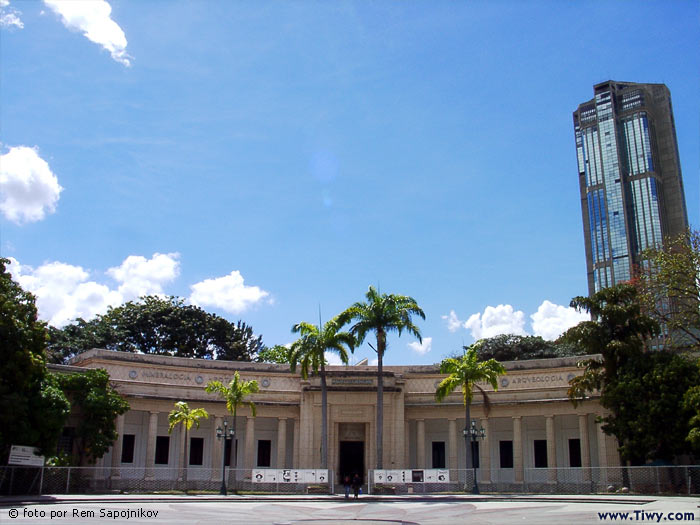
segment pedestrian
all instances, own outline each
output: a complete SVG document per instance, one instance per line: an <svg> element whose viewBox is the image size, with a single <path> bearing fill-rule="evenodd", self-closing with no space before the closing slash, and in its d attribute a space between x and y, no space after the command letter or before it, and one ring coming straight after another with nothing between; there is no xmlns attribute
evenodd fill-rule
<svg viewBox="0 0 700 525"><path fill-rule="evenodd" d="M345 490L345 499L348 500L349 498L350 491L351 487L351 479L350 477L347 473L344 477L343 481Z"/></svg>
<svg viewBox="0 0 700 525"><path fill-rule="evenodd" d="M358 500L360 489L361 491L361 480L358 474L356 473L355 473L352 480L352 486L354 494L354 498Z"/></svg>

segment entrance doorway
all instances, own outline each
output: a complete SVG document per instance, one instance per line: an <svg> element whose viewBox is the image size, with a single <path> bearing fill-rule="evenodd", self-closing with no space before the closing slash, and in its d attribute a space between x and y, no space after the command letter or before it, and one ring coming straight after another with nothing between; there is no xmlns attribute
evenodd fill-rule
<svg viewBox="0 0 700 525"><path fill-rule="evenodd" d="M360 441L340 441L339 445L339 467L338 465L339 482L342 483L346 475L351 479L357 473L364 484L364 473L365 469L364 460L364 442Z"/></svg>

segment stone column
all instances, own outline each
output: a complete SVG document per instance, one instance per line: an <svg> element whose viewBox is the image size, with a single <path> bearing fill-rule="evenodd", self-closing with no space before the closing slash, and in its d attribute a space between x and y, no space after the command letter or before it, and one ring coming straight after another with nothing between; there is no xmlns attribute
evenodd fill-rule
<svg viewBox="0 0 700 525"><path fill-rule="evenodd" d="M118 415L116 419L116 431L118 435L112 447L111 470L111 478L116 479L120 478L120 470L122 451L123 441L124 415Z"/></svg>
<svg viewBox="0 0 700 525"><path fill-rule="evenodd" d="M277 445L277 458L276 469L284 469L286 466L286 452L287 448L286 446L287 422L287 418L278 418Z"/></svg>
<svg viewBox="0 0 700 525"><path fill-rule="evenodd" d="M391 455L392 461L391 468L408 468L404 463L405 449L409 444L405 441L405 428L406 424L405 419L404 394L404 390L402 387L400 392L396 393L395 397L395 411L394 444Z"/></svg>
<svg viewBox="0 0 700 525"><path fill-rule="evenodd" d="M300 423L298 418L294 420L294 424L293 433L294 431L293 440L293 455L292 468L296 469L300 468L299 463L300 434Z"/></svg>
<svg viewBox="0 0 700 525"><path fill-rule="evenodd" d="M213 433L211 438L212 442L211 467L211 474L210 479L214 481L221 481L221 471L223 455L223 451L222 448L226 445L222 443L222 439L218 439L216 436L216 428L223 428L223 421L222 417L218 416L214 418L214 424Z"/></svg>
<svg viewBox="0 0 700 525"><path fill-rule="evenodd" d="M313 452L314 448L313 437L314 433L313 410L313 393L305 390L304 381L301 386L302 387L300 414L300 421L299 468L304 469L314 468L313 461Z"/></svg>
<svg viewBox="0 0 700 525"><path fill-rule="evenodd" d="M485 432L485 437L482 441L481 446L479 450L480 454L480 465L481 481L484 483L489 483L491 482L490 443L490 437L491 431L489 419L483 417L480 421L481 426Z"/></svg>
<svg viewBox="0 0 700 525"><path fill-rule="evenodd" d="M448 461L447 466L451 469L458 469L457 460L458 455L457 452L457 438L456 419L448 419ZM451 476L455 475L456 474L451 474Z"/></svg>
<svg viewBox="0 0 700 525"><path fill-rule="evenodd" d="M522 434L522 416L512 416L513 426L513 455L514 477L515 483L523 483L524 479L523 457Z"/></svg>
<svg viewBox="0 0 700 525"><path fill-rule="evenodd" d="M244 469L252 469L255 465L255 454L254 423L254 418L251 416L246 417L245 444L245 448Z"/></svg>
<svg viewBox="0 0 700 525"><path fill-rule="evenodd" d="M425 457L425 419L419 419L416 421L417 425L416 455L417 459L417 468L423 469L426 468Z"/></svg>
<svg viewBox="0 0 700 525"><path fill-rule="evenodd" d="M590 445L588 427L588 418L586 414L582 414L578 416L581 452L581 461L583 469L583 477L584 481L591 481L591 464Z"/></svg>
<svg viewBox="0 0 700 525"><path fill-rule="evenodd" d="M178 465L178 480L183 480L185 475L185 470L188 466L188 460L185 449L187 444L186 441L187 437L184 425L180 424L179 427L179 442Z"/></svg>
<svg viewBox="0 0 700 525"><path fill-rule="evenodd" d="M607 462L607 455L606 436L603 431L601 423L596 423L598 452L599 465L601 474L600 477L600 483L606 484L608 479Z"/></svg>
<svg viewBox="0 0 700 525"><path fill-rule="evenodd" d="M405 435L404 442L405 440L404 460L404 464L406 469L411 468L410 459L410 425L408 421L406 421L405 426Z"/></svg>
<svg viewBox="0 0 700 525"><path fill-rule="evenodd" d="M155 453L158 419L158 412L150 412L147 442L145 478L147 480L153 480L154 478Z"/></svg>
<svg viewBox="0 0 700 525"><path fill-rule="evenodd" d="M554 483L557 479L557 473L556 468L557 464L556 457L556 446L554 424L554 416L552 415L545 416L546 430L547 456L548 481Z"/></svg>

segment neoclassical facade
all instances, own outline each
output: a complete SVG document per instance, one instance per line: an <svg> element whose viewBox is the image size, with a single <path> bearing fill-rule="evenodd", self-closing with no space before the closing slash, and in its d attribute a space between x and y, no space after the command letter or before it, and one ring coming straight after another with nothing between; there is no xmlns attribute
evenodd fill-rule
<svg viewBox="0 0 700 525"><path fill-rule="evenodd" d="M253 469L316 469L320 467L321 421L320 379L314 377L304 380L284 365L192 359L125 353L94 349L73 358L72 367L107 369L115 388L128 400L131 409L117 420L119 439L99 464L106 476L128 476L127 471L148 479L177 476L187 466L189 479L220 480L223 461L249 479ZM497 393L488 384L480 385L490 393L490 409L486 413L481 397L475 394L470 416L485 430L485 438L472 447L481 486L555 481L562 466L584 483L598 467L619 466L616 441L602 432L595 418L604 412L594 398L574 407L566 395L569 380L582 371L575 366L581 357L504 362L508 374L500 378ZM434 392L442 377L436 365L384 367L384 469L448 469L452 480L460 479L457 469L465 469L467 445L463 436L466 415L459 390L440 403L435 400ZM376 465L376 366L329 366L328 371L328 418L329 468L337 477L348 472L366 473ZM244 380L257 380L261 391L250 397L258 409L255 418L246 404L237 410L235 445L225 451L215 429L233 423L223 400L204 391L208 381L217 380L228 383L236 370ZM168 416L176 401L186 401L191 408L204 407L211 416L189 432L188 455L185 459L185 435L180 426L169 435Z"/></svg>

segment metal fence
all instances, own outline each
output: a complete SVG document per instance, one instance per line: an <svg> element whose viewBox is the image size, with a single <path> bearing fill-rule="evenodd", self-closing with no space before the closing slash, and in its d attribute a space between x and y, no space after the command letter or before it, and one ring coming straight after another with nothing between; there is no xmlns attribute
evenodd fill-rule
<svg viewBox="0 0 700 525"><path fill-rule="evenodd" d="M583 468L524 468L522 479L516 479L514 469L476 469L476 479L479 493L583 494L622 492L641 494L660 494L693 495L700 494L700 465L676 466L599 467ZM372 469L368 474L368 494L418 494L460 492L473 492L475 487L474 470L446 469L438 472L449 473L439 482L436 477L425 475L431 471L423 469L393 471L392 481L387 481L385 475L380 483Z"/></svg>
<svg viewBox="0 0 700 525"><path fill-rule="evenodd" d="M205 493L218 494L222 492L222 469L194 468L184 469L165 467L143 468L63 467L39 467L7 466L0 468L0 495L82 494L131 493ZM255 470L247 469L227 469L225 484L227 493L320 494L332 494L334 490L332 471L324 481L308 480L304 481L280 477L274 481L257 481L254 477ZM293 473L306 471L289 471Z"/></svg>

